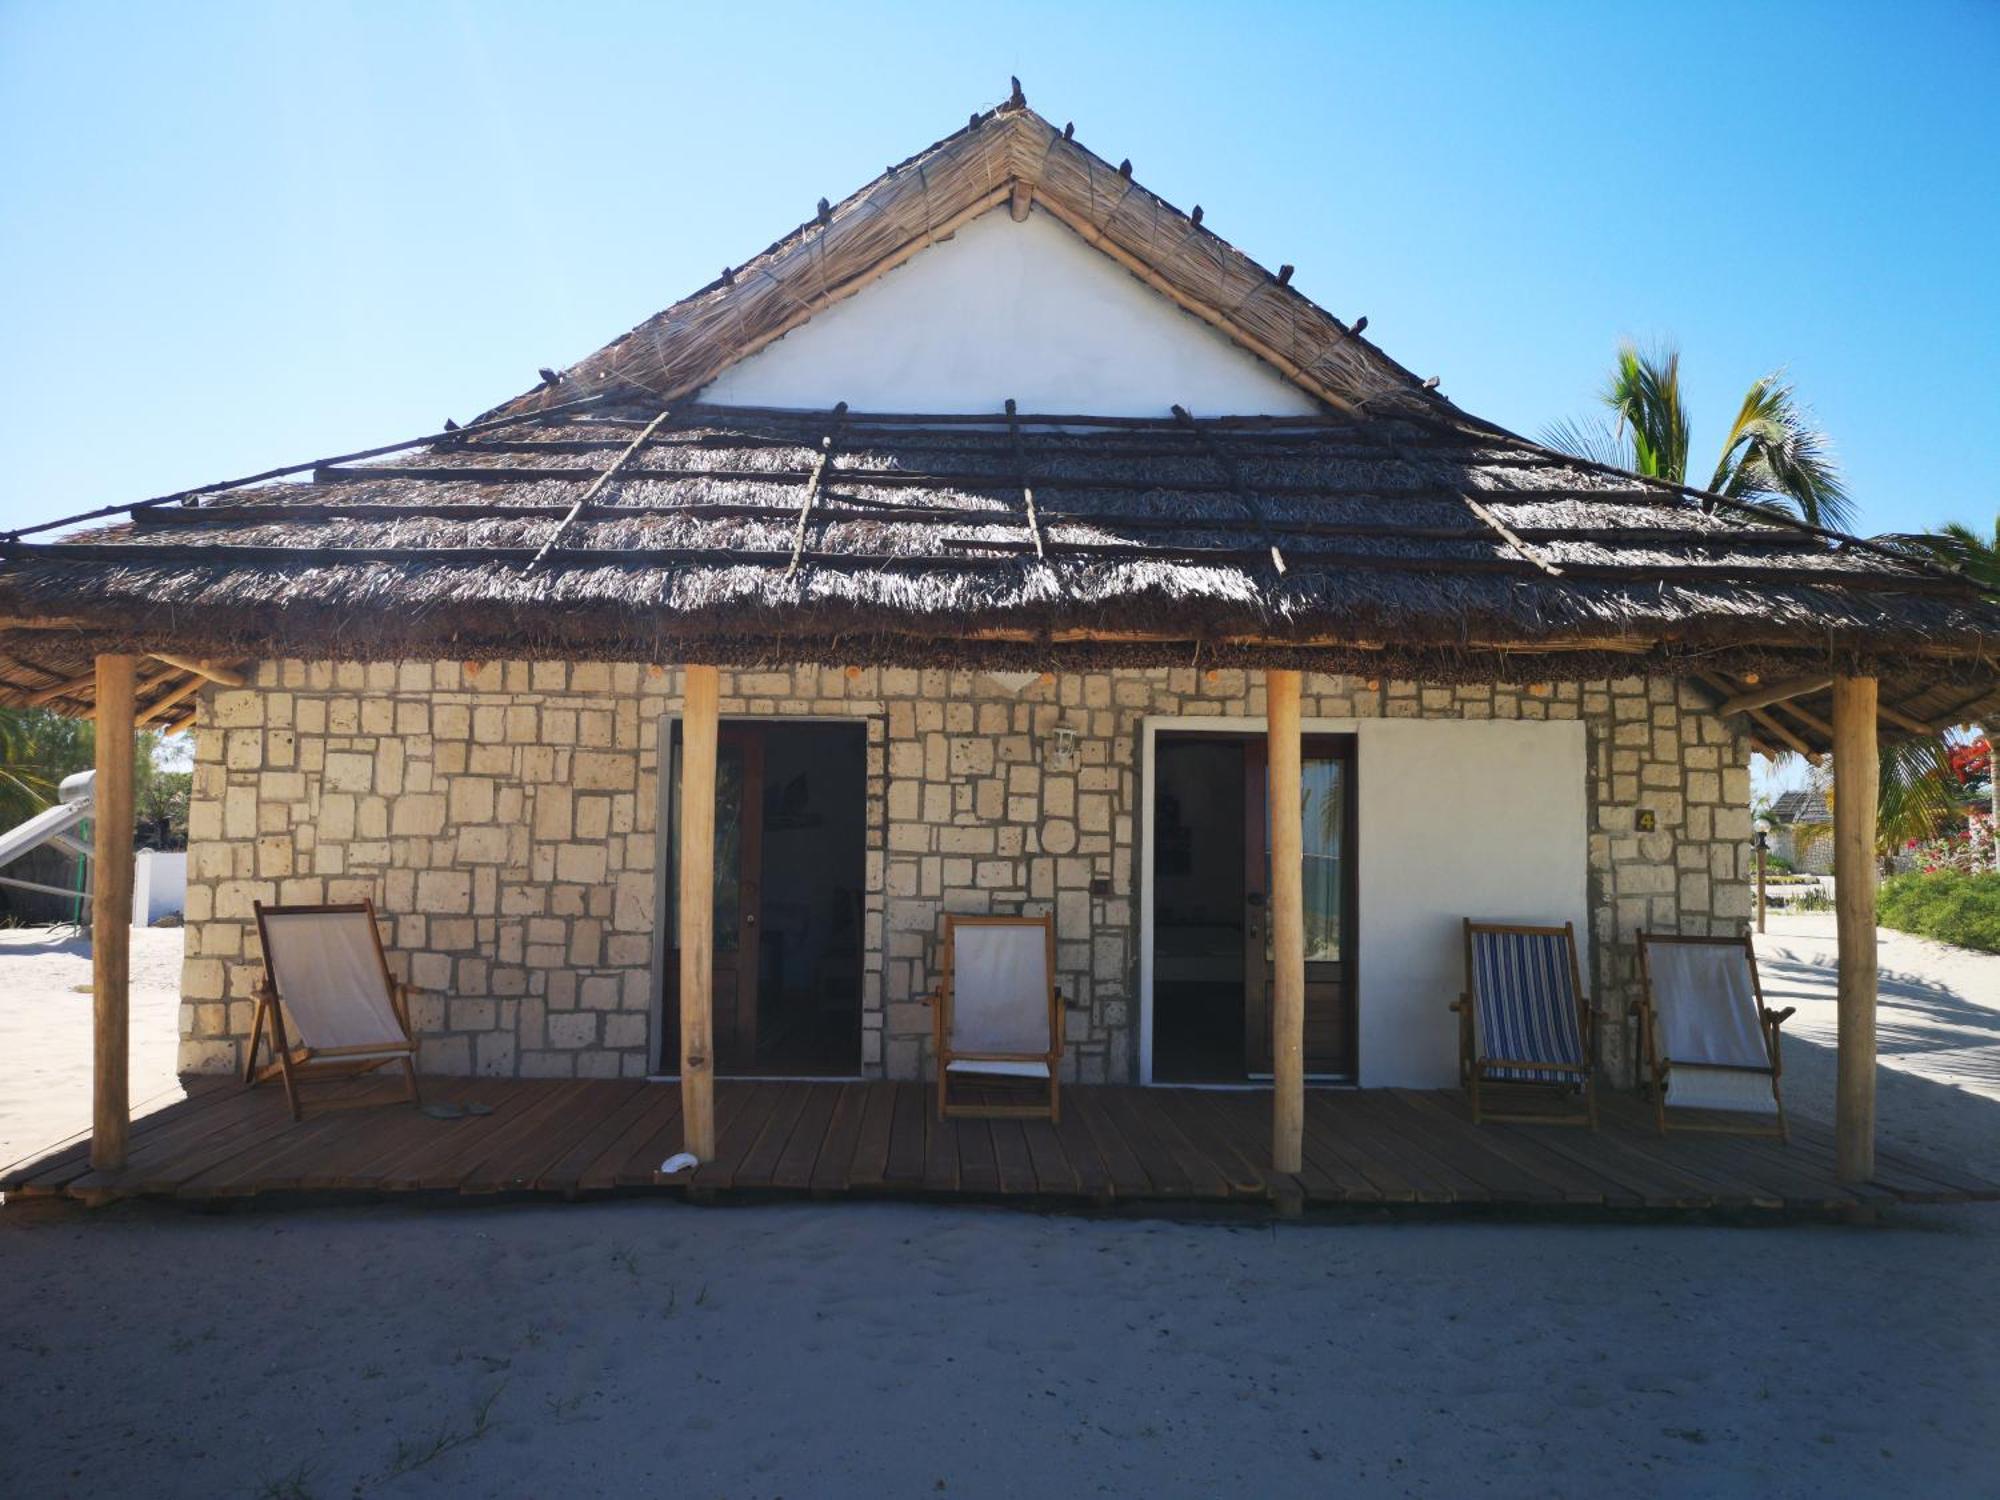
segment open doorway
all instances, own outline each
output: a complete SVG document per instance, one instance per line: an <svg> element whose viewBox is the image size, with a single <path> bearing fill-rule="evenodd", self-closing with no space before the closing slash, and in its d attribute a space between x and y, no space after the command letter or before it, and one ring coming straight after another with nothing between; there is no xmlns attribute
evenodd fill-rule
<svg viewBox="0 0 2000 1500"><path fill-rule="evenodd" d="M1271 1073L1271 1006L1273 986L1265 740L1261 735L1162 733L1156 741L1153 772L1152 1077L1161 1082L1237 1082ZM1306 954L1304 1062L1309 1075L1350 1080L1356 1072L1353 936L1355 929L1355 820L1352 736L1307 736L1302 747L1303 881Z"/></svg>
<svg viewBox="0 0 2000 1500"><path fill-rule="evenodd" d="M717 1072L726 1075L845 1075L859 1072L860 1056L866 808L866 734L862 724L724 721L718 744L713 1005ZM676 910L681 727L675 722L666 831L669 855L660 1065L670 1072L677 1067L679 969Z"/></svg>

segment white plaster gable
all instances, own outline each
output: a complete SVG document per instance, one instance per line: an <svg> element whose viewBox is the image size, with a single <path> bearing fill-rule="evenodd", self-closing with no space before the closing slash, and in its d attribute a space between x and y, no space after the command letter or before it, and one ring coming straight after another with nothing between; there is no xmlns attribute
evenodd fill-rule
<svg viewBox="0 0 2000 1500"><path fill-rule="evenodd" d="M1206 324L1183 312L1040 210L1018 224L1001 206L722 374L699 397L720 404L823 409L843 400L857 410L951 413L996 410L1011 396L1026 411L1165 417L1176 402L1201 415L1312 415L1320 409L1304 392Z"/></svg>

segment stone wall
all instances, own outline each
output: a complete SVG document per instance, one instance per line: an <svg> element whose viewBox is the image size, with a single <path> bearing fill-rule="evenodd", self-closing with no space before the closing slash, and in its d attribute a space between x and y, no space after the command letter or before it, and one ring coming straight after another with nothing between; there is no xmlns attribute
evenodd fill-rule
<svg viewBox="0 0 2000 1500"><path fill-rule="evenodd" d="M513 1076L637 1076L651 1067L660 722L679 707L679 675L669 668L552 662L263 663L250 689L207 691L196 737L180 1063L187 1072L235 1068L260 970L251 902L376 901L394 968L422 989L414 1010L428 1070ZM860 718L868 724L868 843L862 1067L870 1075L924 1076L943 912L1054 912L1060 983L1068 1000L1066 1074L1082 1081L1126 1080L1137 1070L1138 733L1145 715L1262 715L1257 673L1184 669L1032 677L920 670L805 668L724 672L722 713ZM1308 717L1583 718L1591 752L1589 862L1598 1000L1621 1011L1635 981L1631 934L1641 927L1735 933L1748 913L1748 743L1706 712L1695 692L1662 678L1520 687L1442 687L1309 675L1301 708ZM1074 732L1074 763L1052 763L1055 729Z"/></svg>

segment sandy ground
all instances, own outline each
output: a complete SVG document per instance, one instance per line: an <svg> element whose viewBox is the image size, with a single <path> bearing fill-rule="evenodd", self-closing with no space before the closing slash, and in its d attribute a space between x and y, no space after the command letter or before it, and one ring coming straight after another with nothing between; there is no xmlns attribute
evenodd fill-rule
<svg viewBox="0 0 2000 1500"><path fill-rule="evenodd" d="M92 1108L92 967L89 944L74 928L0 929L0 1165L5 1165L89 1128ZM131 933L129 1097L137 1115L182 1097L175 1073L183 929L136 929Z"/></svg>
<svg viewBox="0 0 2000 1500"><path fill-rule="evenodd" d="M2000 1440L2000 1208L1915 1211L1877 1230L1486 1222L1258 1226L1042 1218L1014 1212L855 1204L713 1209L634 1200L599 1205L258 1210L210 1216L157 1207L0 1209L0 1494L544 1496L564 1492L699 1496L1438 1495L1992 1495ZM1993 1166L2000 1133L2000 963L1885 934L1884 1136ZM1799 918L1764 941L1772 1000L1803 1006L1790 1056L1793 1099L1811 1109L1831 1095L1829 940Z"/></svg>

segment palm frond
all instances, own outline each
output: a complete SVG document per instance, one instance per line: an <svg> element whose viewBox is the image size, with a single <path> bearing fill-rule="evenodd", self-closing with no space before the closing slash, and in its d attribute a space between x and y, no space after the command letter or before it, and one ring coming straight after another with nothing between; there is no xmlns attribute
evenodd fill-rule
<svg viewBox="0 0 2000 1500"><path fill-rule="evenodd" d="M1780 373L1754 381L1746 393L1722 450L1709 488L1733 498L1789 504L1811 525L1849 530L1856 518L1830 440Z"/></svg>
<svg viewBox="0 0 2000 1500"><path fill-rule="evenodd" d="M1877 844L1885 853L1914 841L1937 837L1962 817L1962 783L1951 764L1949 743L1940 735L1900 741L1882 748L1878 795Z"/></svg>
<svg viewBox="0 0 2000 1500"><path fill-rule="evenodd" d="M1560 421L1543 427L1538 440L1545 446L1581 459L1627 470L1635 470L1635 459L1629 444L1616 423L1601 417L1581 417Z"/></svg>
<svg viewBox="0 0 2000 1500"><path fill-rule="evenodd" d="M1632 342L1621 344L1613 374L1602 394L1603 403L1617 414L1618 433L1629 438L1634 471L1675 483L1686 483L1690 425L1682 402L1678 376L1679 352L1670 347L1653 354L1642 353Z"/></svg>
<svg viewBox="0 0 2000 1500"><path fill-rule="evenodd" d="M1992 592L2000 593L2000 516L1996 516L1991 538L1983 537L1972 528L1960 523L1947 523L1933 532L1900 534L1882 539L1893 545L1934 559L1959 570L1975 584Z"/></svg>

